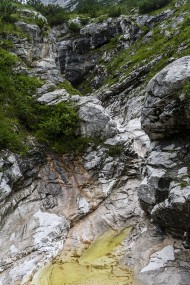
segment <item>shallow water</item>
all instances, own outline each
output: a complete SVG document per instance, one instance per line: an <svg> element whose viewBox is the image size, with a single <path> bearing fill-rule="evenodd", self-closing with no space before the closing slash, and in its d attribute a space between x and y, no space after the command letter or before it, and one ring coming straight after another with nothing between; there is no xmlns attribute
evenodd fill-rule
<svg viewBox="0 0 190 285"><path fill-rule="evenodd" d="M128 228L118 233L114 231L110 231L105 233L91 244L89 248L84 252L80 258L71 259L64 263L58 260L48 265L37 274L35 278L36 280L34 284L39 285L133 285L133 272L129 269L124 268L118 264L117 255L113 252L121 242L127 237L131 230L131 228Z"/></svg>

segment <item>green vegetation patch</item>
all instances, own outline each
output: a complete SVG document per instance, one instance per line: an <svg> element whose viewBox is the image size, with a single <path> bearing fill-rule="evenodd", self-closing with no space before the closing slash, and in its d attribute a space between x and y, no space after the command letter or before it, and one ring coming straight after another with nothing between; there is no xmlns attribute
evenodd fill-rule
<svg viewBox="0 0 190 285"><path fill-rule="evenodd" d="M138 8L142 0L121 0L116 3L116 1L112 0L108 1L88 0L81 0L77 3L79 4L76 7L76 11L80 14L86 14L90 16L92 18L99 17L103 15L107 15L107 17L117 17L121 15L122 14L130 14L131 10L134 8Z"/></svg>
<svg viewBox="0 0 190 285"><path fill-rule="evenodd" d="M0 44L0 131L0 149L7 148L12 151L19 153L26 153L30 147L28 138L33 136L49 150L52 150L58 153L68 152L72 152L76 154L82 152L88 143L93 141L87 138L81 138L79 130L79 119L76 107L70 102L64 102L51 106L41 104L35 101L33 97L37 90L43 83L38 79L21 73L17 73L17 66L22 64L16 56L6 50L9 47L13 49L12 37L16 36L20 37L21 33L10 19L14 12L14 18L19 17L19 10L21 7L19 3L7 0L0 2L0 9L3 11L5 5L8 17L0 17ZM80 93L66 80L56 88L65 88L68 93L75 95ZM52 7L53 11L57 11L57 7ZM39 1L32 1L36 4L39 4Z"/></svg>
<svg viewBox="0 0 190 285"><path fill-rule="evenodd" d="M25 130L23 129L23 125L27 125L27 119L25 122L25 119L30 117L30 113L32 108L32 99L31 95L35 92L36 87L40 86L40 83L37 79L28 77L25 75L20 74L16 74L13 70L17 62L17 58L13 55L1 48L0 49L0 107L1 105L0 112L1 123L0 148L8 148L13 151L24 151L26 148L23 140L25 136ZM23 124L20 122L24 122Z"/></svg>
<svg viewBox="0 0 190 285"><path fill-rule="evenodd" d="M64 82L61 83L56 86L56 89L60 89L64 88L70 95L78 95L82 96L82 95L79 90L75 89L72 85L68 80L64 79Z"/></svg>
<svg viewBox="0 0 190 285"><path fill-rule="evenodd" d="M76 33L80 32L80 25L79 24L74 22L70 22L68 27L70 32L72 33Z"/></svg>
<svg viewBox="0 0 190 285"><path fill-rule="evenodd" d="M122 73L122 77L125 78L130 75L133 70L138 69L144 66L149 63L153 60L157 58L157 62L155 61L152 67L148 70L144 76L144 82L148 82L152 77L169 63L170 58L178 58L190 54L190 41L189 37L190 31L190 25L189 14L184 15L184 21L177 23L177 27L173 25L175 18L179 16L184 11L188 11L190 8L190 0L184 6L177 8L172 17L164 21L165 27L161 29L160 22L154 24L156 25L151 29L152 35L149 39L145 39L146 34L151 30L146 26L140 27L142 34L140 38L132 44L129 48L119 51L110 62L106 63L105 64L109 76L106 78L104 83L111 85L117 83ZM168 35L164 34L167 30Z"/></svg>
<svg viewBox="0 0 190 285"><path fill-rule="evenodd" d="M76 108L69 102L63 102L53 106L43 105L35 101L32 95L35 94L36 88L41 86L42 82L35 78L22 74L18 74L13 70L19 60L13 55L1 48L0 49L0 102L1 106L0 111L0 148L7 148L13 151L21 153L27 151L27 138L29 134L36 136L38 140L44 144L47 148L61 153L71 151L76 153L82 151L89 141L80 137L78 133L79 120Z"/></svg>
<svg viewBox="0 0 190 285"><path fill-rule="evenodd" d="M1 0L0 3L0 19L6 22L10 22L14 19L12 19L12 14L14 14L15 13L17 9L16 5L13 5L15 4L11 2L13 1L5 0Z"/></svg>
<svg viewBox="0 0 190 285"><path fill-rule="evenodd" d="M124 150L124 147L121 145L113 145L115 146L110 146L107 152L108 155L112 157L114 157L122 154Z"/></svg>
<svg viewBox="0 0 190 285"><path fill-rule="evenodd" d="M161 8L164 7L169 4L172 0L146 0L142 1L139 7L139 12L143 14L148 13Z"/></svg>
<svg viewBox="0 0 190 285"><path fill-rule="evenodd" d="M35 9L47 18L49 25L52 26L59 25L64 23L68 21L69 17L67 11L63 8L58 5L53 5L51 4L45 5L39 0L29 0L27 4Z"/></svg>
<svg viewBox="0 0 190 285"><path fill-rule="evenodd" d="M50 146L56 152L61 153L71 151L75 152L82 151L82 147L86 141L76 134L79 127L79 118L75 108L70 102L62 102L55 105L50 106L44 105L37 105L35 111L40 112L40 116L37 119L34 129L38 139L42 142L48 147Z"/></svg>

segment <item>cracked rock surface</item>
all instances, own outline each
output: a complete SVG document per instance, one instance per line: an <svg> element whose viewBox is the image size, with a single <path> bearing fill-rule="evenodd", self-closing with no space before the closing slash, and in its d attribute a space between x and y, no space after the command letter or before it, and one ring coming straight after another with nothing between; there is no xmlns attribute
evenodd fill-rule
<svg viewBox="0 0 190 285"><path fill-rule="evenodd" d="M61 71L73 82L78 81L79 72L83 71L82 76L97 64L99 57L91 53L94 48L103 44L114 35L124 35L124 49L140 36L139 26L147 25L150 29L155 23L169 18L173 12L168 10L154 16L134 16L133 22L122 17L102 24L94 23L83 28L78 38L67 38L67 27L53 29L47 36L43 35L37 26L20 22L16 23L31 36L32 41L13 39L16 46L15 53L28 64L31 68L19 65L17 69L47 80L35 95L36 100L42 104L56 104L63 101L72 101L77 107L80 120L80 132L83 137L101 137L101 142L95 145L90 144L82 156L78 157L71 155L59 155L44 152L39 146L35 146L25 158L5 150L0 152L0 241L1 245L0 258L0 285L62 285L62 278L68 277L66 284L79 285L99 284L110 285L190 285L190 264L189 249L184 249L181 240L188 236L189 226L190 192L189 167L190 163L189 126L189 105L182 90L190 76L190 57L186 56L168 65L149 82L147 87L143 82L144 77L158 61L162 59L162 55L157 55L141 67L137 67L121 81L101 87L89 96L70 95L66 89L55 89L57 84L65 81ZM76 270L77 274L83 270L85 274L94 273L85 279L83 275L80 280L70 279ZM151 31L144 40L148 41L152 36ZM77 59L80 64L76 66Z"/></svg>

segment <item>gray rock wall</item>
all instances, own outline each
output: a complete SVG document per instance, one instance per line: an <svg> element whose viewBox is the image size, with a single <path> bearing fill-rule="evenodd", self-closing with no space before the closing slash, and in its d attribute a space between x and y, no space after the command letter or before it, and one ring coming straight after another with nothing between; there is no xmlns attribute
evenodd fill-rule
<svg viewBox="0 0 190 285"><path fill-rule="evenodd" d="M189 80L190 76L190 57L186 56L175 61L167 66L150 81L147 87L147 94L142 112L142 120L141 118L142 127L153 141L149 156L146 163L146 174L138 193L143 209L147 211L154 220L157 223L166 230L172 233L174 236L184 238L189 234L190 227L189 223L190 197L189 172L190 158L189 154L190 116L190 103L183 87Z"/></svg>
<svg viewBox="0 0 190 285"><path fill-rule="evenodd" d="M135 17L133 22L124 18L109 20L103 24L92 24L83 28L80 35L68 38L66 26L54 29L45 38L38 27L24 23L18 23L31 37L30 42L27 38L20 42L15 38L16 49L15 53L31 66L29 70L21 65L19 70L38 77L47 80L35 95L42 104L55 104L59 102L71 100L78 106L80 121L80 132L85 137L101 137L101 141L96 145L90 145L82 157L75 157L68 155L45 154L41 149L35 148L29 157L24 158L4 150L0 155L0 177L1 209L0 240L2 247L0 254L0 285L25 285L40 284L37 278L39 270L52 261L61 267L68 255L76 261L95 240L107 231L113 230L116 236L126 228L131 228L131 233L116 250L103 257L103 263L100 267L110 267L111 276L116 277L125 273L130 268L135 274L134 284L159 285L187 285L190 279L189 250L184 250L181 242L166 234L165 230L177 237L186 238L189 224L189 203L190 199L189 188L189 139L187 135L189 131L189 106L180 90L189 77L189 57L182 58L168 66L149 82L147 90L143 82L144 77L163 56L156 56L140 67L136 67L129 75L111 86L104 86L89 96L70 95L64 88L52 91L58 83L64 80L58 62L62 60L62 71L76 80L96 63L92 62L91 51L95 51L98 46L103 45L114 35L120 34L120 28L125 38L123 48L127 48L140 34L139 26L146 25L151 28L155 22L163 20L171 16L170 10L155 16L146 16ZM159 227L153 225L142 211L141 206ZM115 263L119 264L119 271L115 271ZM96 53L95 62L100 56ZM152 36L150 32L145 40ZM183 138L178 137L182 132Z"/></svg>

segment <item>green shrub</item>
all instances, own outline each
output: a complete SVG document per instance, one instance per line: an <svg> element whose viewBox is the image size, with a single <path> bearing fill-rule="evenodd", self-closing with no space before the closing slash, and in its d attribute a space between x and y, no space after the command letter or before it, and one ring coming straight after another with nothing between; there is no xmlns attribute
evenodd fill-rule
<svg viewBox="0 0 190 285"><path fill-rule="evenodd" d="M3 21L8 22L12 21L11 20L11 15L15 13L16 11L17 10L15 5L11 3L13 2L9 0L1 0L0 3L0 17Z"/></svg>
<svg viewBox="0 0 190 285"><path fill-rule="evenodd" d="M124 149L122 145L112 145L114 146L110 146L107 152L108 155L112 157L121 155Z"/></svg>
<svg viewBox="0 0 190 285"><path fill-rule="evenodd" d="M26 150L26 146L23 143L21 139L20 135L21 134L16 131L16 123L9 118L5 118L4 113L1 109L0 114L0 149L6 148L16 152L22 152Z"/></svg>
<svg viewBox="0 0 190 285"><path fill-rule="evenodd" d="M81 25L83 25L83 26L88 24L89 22L89 18L80 18Z"/></svg>
<svg viewBox="0 0 190 285"><path fill-rule="evenodd" d="M69 25L69 31L72 33L78 33L80 30L80 25L74 22L70 22Z"/></svg>
<svg viewBox="0 0 190 285"><path fill-rule="evenodd" d="M42 18L38 16L36 16L34 20L35 24L39 26L38 27L42 30L47 30L47 22Z"/></svg>
<svg viewBox="0 0 190 285"><path fill-rule="evenodd" d="M61 102L61 103L54 105L50 106L46 105L40 105L36 106L38 110L41 114L38 118L38 122L36 125L37 132L42 135L41 136L42 140L44 139L48 139L52 141L55 140L63 139L75 136L75 132L78 125L79 119L77 114L74 108L71 103L65 102Z"/></svg>
<svg viewBox="0 0 190 285"><path fill-rule="evenodd" d="M79 90L75 89L72 85L68 80L64 79L64 81L58 85L57 84L57 89L61 89L63 88L71 95L82 95Z"/></svg>
<svg viewBox="0 0 190 285"><path fill-rule="evenodd" d="M101 8L101 4L96 0L82 0L78 2L76 9L77 12L83 14L88 14L93 15L91 14L96 14L96 11L100 9Z"/></svg>
<svg viewBox="0 0 190 285"><path fill-rule="evenodd" d="M141 3L143 4L140 4L139 8L139 12L143 14L144 13L148 13L155 10L165 6L171 2L171 0L145 0Z"/></svg>
<svg viewBox="0 0 190 285"><path fill-rule="evenodd" d="M121 8L119 7L112 7L109 11L108 16L111 17L119 17L121 14Z"/></svg>
<svg viewBox="0 0 190 285"><path fill-rule="evenodd" d="M80 137L78 128L79 124L79 118L77 114L77 111L71 103L67 102L63 102L53 106L43 105L35 101L32 95L35 94L36 88L41 86L41 83L38 79L30 77L24 74L18 74L14 72L14 68L17 62L17 57L6 51L0 48L0 149L7 148L13 151L20 152L26 151L26 138L27 134L32 134L49 149L59 152L69 152L71 151L77 153L83 150L89 140ZM72 87L65 83L68 88L72 89Z"/></svg>
<svg viewBox="0 0 190 285"><path fill-rule="evenodd" d="M47 6L43 4L40 0L29 0L27 4L33 7L43 15L46 17L50 26L53 26L62 24L68 20L68 15L64 8L63 8L58 5L48 4Z"/></svg>
<svg viewBox="0 0 190 285"><path fill-rule="evenodd" d="M32 108L31 96L36 88L40 84L38 80L25 76L27 75L16 74L13 69L17 61L17 57L0 48L0 107L0 128L1 132L0 137L0 148L8 148L14 151L23 151L25 148L23 139L24 137L24 132L22 126L24 127L25 123L21 123L27 118L25 117L30 117L30 115ZM27 115L23 116L27 113Z"/></svg>

